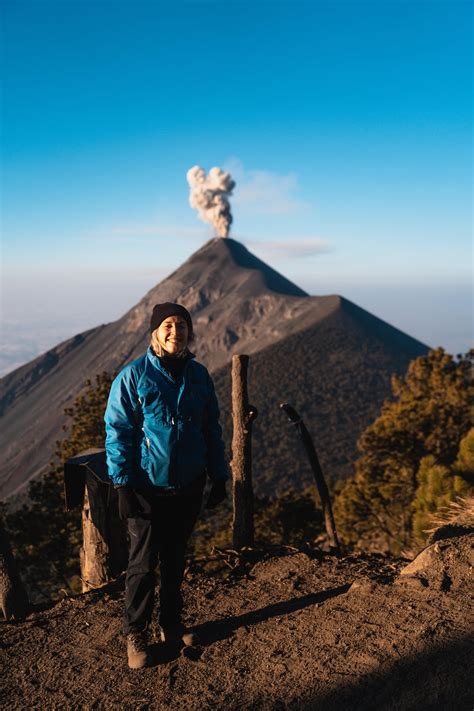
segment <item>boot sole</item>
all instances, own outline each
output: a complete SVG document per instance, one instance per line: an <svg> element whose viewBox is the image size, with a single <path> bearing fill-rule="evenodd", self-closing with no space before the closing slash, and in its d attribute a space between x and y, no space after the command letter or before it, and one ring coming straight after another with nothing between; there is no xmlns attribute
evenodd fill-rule
<svg viewBox="0 0 474 711"><path fill-rule="evenodd" d="M177 646L182 644L186 647L198 646L200 642L197 636L192 633L184 633L183 635L173 636L174 637L167 636L161 632L160 635L160 639L162 643Z"/></svg>
<svg viewBox="0 0 474 711"><path fill-rule="evenodd" d="M141 659L132 659L128 658L128 667L131 669L140 669L146 667L148 663L148 655L146 655L144 659L140 658Z"/></svg>

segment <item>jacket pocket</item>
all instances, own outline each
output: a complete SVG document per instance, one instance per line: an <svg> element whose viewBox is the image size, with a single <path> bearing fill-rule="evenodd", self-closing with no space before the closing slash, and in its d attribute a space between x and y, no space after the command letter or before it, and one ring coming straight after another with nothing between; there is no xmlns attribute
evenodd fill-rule
<svg viewBox="0 0 474 711"><path fill-rule="evenodd" d="M143 466L147 473L149 478L154 485L166 485L168 481L170 461L170 456L172 451L173 445L171 441L172 436L172 432L171 428L159 426L152 429L148 428L144 430L144 439L142 445Z"/></svg>
<svg viewBox="0 0 474 711"><path fill-rule="evenodd" d="M204 416L207 406L207 399L205 393L200 390L196 392L190 393L188 408L189 415L187 419L193 423L195 427L201 430L203 426Z"/></svg>

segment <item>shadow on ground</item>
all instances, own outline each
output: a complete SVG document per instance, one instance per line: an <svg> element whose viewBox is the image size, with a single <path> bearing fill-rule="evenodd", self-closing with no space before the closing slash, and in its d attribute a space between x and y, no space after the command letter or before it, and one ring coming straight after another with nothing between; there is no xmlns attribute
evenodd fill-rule
<svg viewBox="0 0 474 711"><path fill-rule="evenodd" d="M281 708L290 710L303 709L314 711L343 711L347 710L368 711L407 711L411 709L418 711L471 711L474 707L474 635L470 635L446 645L436 646L429 652L399 660L387 670L369 674L355 683L344 683L328 693L314 696L306 701L287 705L282 702Z"/></svg>
<svg viewBox="0 0 474 711"><path fill-rule="evenodd" d="M351 585L344 585L335 588L294 598L269 605L241 615L227 617L221 620L205 623L194 628L201 640L203 645L206 646L220 640L230 637L238 628L251 626L267 620L271 618L289 614L315 604L319 603L347 592Z"/></svg>
<svg viewBox="0 0 474 711"><path fill-rule="evenodd" d="M238 616L232 616L219 620L209 622L193 627L201 642L199 646L188 648L158 643L149 646L150 660L149 666L158 666L174 661L181 655L191 660L196 661L200 658L204 648L218 641L231 637L238 628L252 626L272 618L286 615L345 593L349 589L350 585L344 585L335 588L294 598L269 605Z"/></svg>

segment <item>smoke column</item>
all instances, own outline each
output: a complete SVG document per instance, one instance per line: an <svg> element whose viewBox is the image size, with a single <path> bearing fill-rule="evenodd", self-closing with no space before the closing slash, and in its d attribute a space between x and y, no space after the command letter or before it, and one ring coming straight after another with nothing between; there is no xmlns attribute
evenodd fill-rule
<svg viewBox="0 0 474 711"><path fill-rule="evenodd" d="M212 168L207 175L201 166L195 166L187 171L187 178L190 188L189 202L192 208L197 209L200 219L213 225L217 236L226 238L229 233L232 220L229 197L232 193L235 183L230 174L216 167Z"/></svg>

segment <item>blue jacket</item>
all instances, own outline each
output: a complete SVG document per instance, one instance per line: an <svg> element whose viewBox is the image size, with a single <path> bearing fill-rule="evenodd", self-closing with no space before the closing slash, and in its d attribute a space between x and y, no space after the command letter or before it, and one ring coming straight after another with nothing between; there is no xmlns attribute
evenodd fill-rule
<svg viewBox="0 0 474 711"><path fill-rule="evenodd" d="M213 383L206 368L192 358L185 364L181 383L177 384L161 364L159 359L149 347L147 353L124 368L112 383L105 415L106 433L106 453L109 476L115 486L130 485L138 489L151 486L180 488L191 483L207 472L212 481L228 479L228 471L224 456L224 448L219 420L219 411Z"/></svg>

